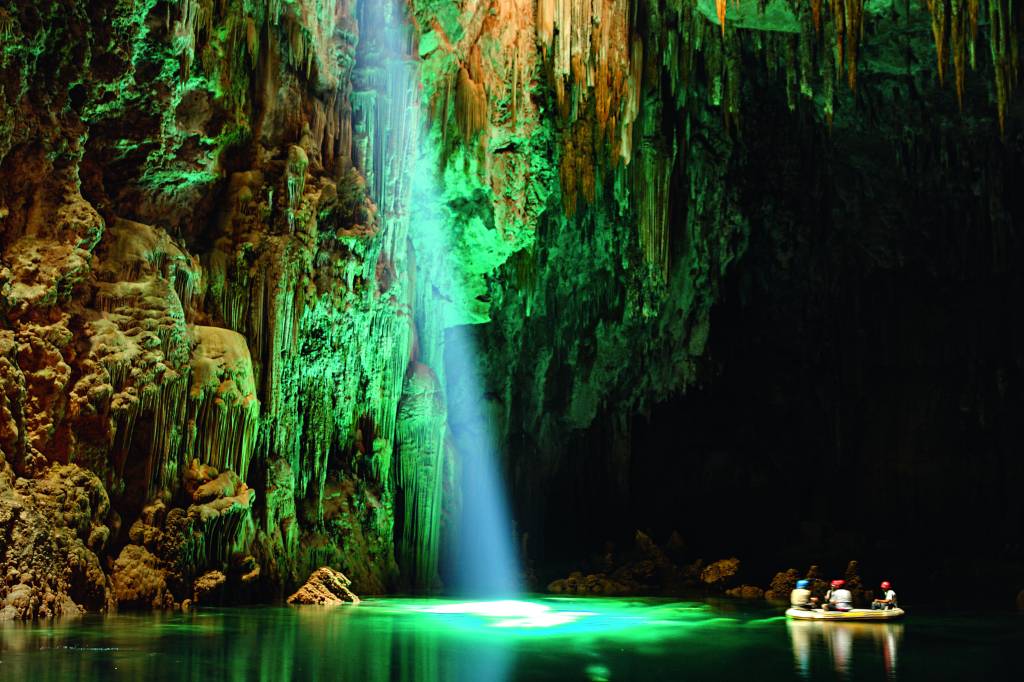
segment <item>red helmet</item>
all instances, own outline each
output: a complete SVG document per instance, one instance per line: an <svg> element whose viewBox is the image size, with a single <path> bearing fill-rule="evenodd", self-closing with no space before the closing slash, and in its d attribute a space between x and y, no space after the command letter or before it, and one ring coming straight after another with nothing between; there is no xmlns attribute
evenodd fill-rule
<svg viewBox="0 0 1024 682"><path fill-rule="evenodd" d="M892 584L888 581L883 581L880 586L881 586L881 589L886 590L890 589Z"/></svg>
<svg viewBox="0 0 1024 682"><path fill-rule="evenodd" d="M831 582L831 586L833 589L841 587L845 584L845 580L834 580Z"/></svg>

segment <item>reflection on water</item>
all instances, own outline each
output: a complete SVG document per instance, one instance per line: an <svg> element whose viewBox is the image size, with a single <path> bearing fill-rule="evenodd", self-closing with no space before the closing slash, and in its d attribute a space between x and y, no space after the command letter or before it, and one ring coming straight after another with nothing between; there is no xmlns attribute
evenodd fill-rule
<svg viewBox="0 0 1024 682"><path fill-rule="evenodd" d="M253 608L166 615L96 617L44 627L0 623L0 679L30 679L34 682L69 679L213 679L240 680L338 679L374 682L399 679L429 682L453 680L500 682L524 677L544 677L548 671L563 671L568 663L577 679L616 680L597 642L616 641L659 653L658 644L702 627L734 622L716 615L708 605L689 603L649 603L641 601L553 599L521 601L469 602L389 599L336 608ZM555 665L545 659L555 654Z"/></svg>
<svg viewBox="0 0 1024 682"><path fill-rule="evenodd" d="M842 677L848 676L852 671L854 658L868 658L856 655L870 652L881 653L881 668L887 679L897 679L898 650L903 634L903 623L855 623L789 620L787 624L796 670L801 677L810 678L820 661L829 664ZM874 660L869 662L873 666L879 662Z"/></svg>
<svg viewBox="0 0 1024 682"><path fill-rule="evenodd" d="M35 682L70 680L114 682L121 680L331 680L441 682L512 682L522 680L617 682L624 680L792 680L796 674L806 679L897 679L901 680L1024 679L1018 651L1024 650L1024 620L1010 616L949 618L915 616L906 624L786 622L778 609L731 602L715 603L622 599L544 598L527 601L461 602L450 600L379 599L337 608L291 608L267 607L194 612L187 614L96 617L50 625L0 624L0 680Z"/></svg>

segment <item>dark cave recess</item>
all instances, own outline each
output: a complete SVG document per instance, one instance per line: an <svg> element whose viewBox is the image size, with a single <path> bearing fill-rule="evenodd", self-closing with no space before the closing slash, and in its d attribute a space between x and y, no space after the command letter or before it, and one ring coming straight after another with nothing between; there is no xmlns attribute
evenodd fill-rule
<svg viewBox="0 0 1024 682"><path fill-rule="evenodd" d="M766 134L745 137L746 157L729 171L751 223L748 248L725 281L711 318L710 362L699 385L634 417L606 413L571 438L540 505L519 503L535 561L554 575L611 539L621 551L638 528L661 542L677 529L693 557L741 556L751 581L765 585L774 571L817 563L838 571L853 557L865 567L939 589L978 582L979 590L1015 591L1024 557L1024 510L1019 492L1024 470L1024 325L1020 313L1024 295L1024 245L1016 229L1024 219L1020 133L1001 144L965 127L943 163L927 149L928 130L917 130L915 140L900 140L893 126L875 130L862 122L818 134L767 105L746 122Z"/></svg>

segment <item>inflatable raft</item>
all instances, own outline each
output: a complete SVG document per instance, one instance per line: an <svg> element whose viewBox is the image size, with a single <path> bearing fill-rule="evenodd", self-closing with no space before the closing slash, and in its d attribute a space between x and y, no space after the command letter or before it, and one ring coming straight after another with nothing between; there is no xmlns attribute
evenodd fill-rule
<svg viewBox="0 0 1024 682"><path fill-rule="evenodd" d="M818 609L810 610L791 608L786 611L787 618L803 620L830 621L888 621L898 619L904 616L904 610L897 608L885 610L867 609L853 609L849 611L826 611Z"/></svg>

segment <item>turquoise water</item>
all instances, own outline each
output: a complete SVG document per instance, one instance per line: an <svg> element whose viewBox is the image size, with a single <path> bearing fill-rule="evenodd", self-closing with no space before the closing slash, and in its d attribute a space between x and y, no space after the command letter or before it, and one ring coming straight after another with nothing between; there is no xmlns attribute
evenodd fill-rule
<svg viewBox="0 0 1024 682"><path fill-rule="evenodd" d="M1011 614L976 617L911 612L903 624L786 622L779 609L746 607L729 602L674 602L659 600L542 598L518 602L461 602L449 600L378 599L343 607L272 607L202 610L187 614L99 616L49 625L0 624L0 679L39 682L50 680L391 680L501 682L507 680L775 680L798 679L915 680L1024 679L1024 618Z"/></svg>

